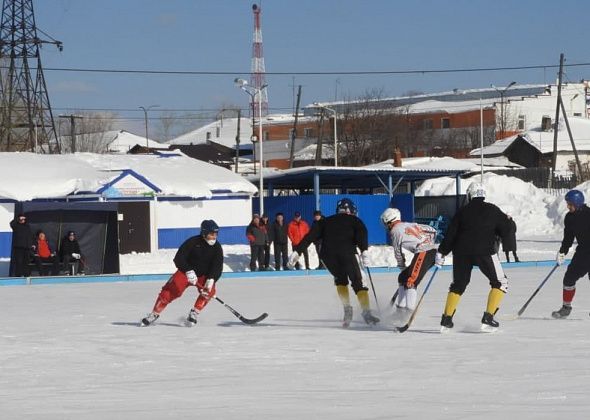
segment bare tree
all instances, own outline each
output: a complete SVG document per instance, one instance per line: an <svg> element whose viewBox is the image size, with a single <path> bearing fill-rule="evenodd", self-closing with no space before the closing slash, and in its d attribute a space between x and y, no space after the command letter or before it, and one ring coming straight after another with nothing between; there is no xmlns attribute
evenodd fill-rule
<svg viewBox="0 0 590 420"><path fill-rule="evenodd" d="M75 121L76 152L106 153L109 144L115 136L113 132L114 119L117 117L117 113L107 112L89 112L79 111L72 114L83 117ZM62 139L62 153L69 153L71 150L71 129L70 124L62 119L59 119L58 130Z"/></svg>

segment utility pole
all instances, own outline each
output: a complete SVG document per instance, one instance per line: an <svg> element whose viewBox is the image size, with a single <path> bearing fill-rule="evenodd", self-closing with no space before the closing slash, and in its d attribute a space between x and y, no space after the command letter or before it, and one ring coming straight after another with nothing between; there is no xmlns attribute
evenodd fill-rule
<svg viewBox="0 0 590 420"><path fill-rule="evenodd" d="M564 55L562 52L560 55L560 63L558 77L558 88L556 108L554 126L553 128L554 132L553 144L552 165L552 172L550 178L549 187L551 187L554 174L556 169L557 151L558 128L559 126L559 115L561 95L562 83L563 69L564 59Z"/></svg>
<svg viewBox="0 0 590 420"><path fill-rule="evenodd" d="M293 128L291 134L290 145L290 149L289 168L293 168L294 160L294 151L295 141L297 134L298 112L300 104L301 92L302 86L298 84L298 91L296 104L294 118L294 123Z"/></svg>
<svg viewBox="0 0 590 420"><path fill-rule="evenodd" d="M238 173L239 152L240 146L240 133L241 113L241 109L237 109L237 119L238 117L237 124L237 132L235 140L236 142L235 165L235 173Z"/></svg>
<svg viewBox="0 0 590 420"><path fill-rule="evenodd" d="M76 141L75 120L77 119L81 119L84 117L72 114L71 114L69 115L60 115L59 118L66 118L70 120L70 125L71 147L71 153L76 153Z"/></svg>

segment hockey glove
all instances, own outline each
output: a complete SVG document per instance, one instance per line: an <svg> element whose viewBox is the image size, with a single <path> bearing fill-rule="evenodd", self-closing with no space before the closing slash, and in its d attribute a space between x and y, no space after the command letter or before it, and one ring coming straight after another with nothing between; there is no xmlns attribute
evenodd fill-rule
<svg viewBox="0 0 590 420"><path fill-rule="evenodd" d="M210 278L205 281L205 282L202 289L200 290L200 294L204 296L205 298L210 299L214 297L212 293L213 288L215 283L214 279Z"/></svg>
<svg viewBox="0 0 590 420"><path fill-rule="evenodd" d="M367 249L361 253L361 261L364 267L366 267L370 265L370 260Z"/></svg>
<svg viewBox="0 0 590 420"><path fill-rule="evenodd" d="M81 257L81 255L77 253L72 253L71 256L76 259L80 259Z"/></svg>
<svg viewBox="0 0 590 420"><path fill-rule="evenodd" d="M197 276L194 270L190 270L185 273L189 284L193 285L193 286L197 284Z"/></svg>
<svg viewBox="0 0 590 420"><path fill-rule="evenodd" d="M556 257L556 263L557 265L561 265L563 264L565 259L565 254L563 253L559 253L559 251Z"/></svg>
<svg viewBox="0 0 590 420"><path fill-rule="evenodd" d="M445 258L445 256L439 252L437 252L435 258L435 265L437 268L441 268L444 264Z"/></svg>
<svg viewBox="0 0 590 420"><path fill-rule="evenodd" d="M290 254L287 265L290 269L293 269L297 263L299 259L300 256L299 255L296 251L294 251Z"/></svg>

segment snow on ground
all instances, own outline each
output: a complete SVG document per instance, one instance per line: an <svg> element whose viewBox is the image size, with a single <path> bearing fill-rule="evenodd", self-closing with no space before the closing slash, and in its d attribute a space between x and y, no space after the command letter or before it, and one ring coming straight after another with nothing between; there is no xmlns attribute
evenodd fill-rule
<svg viewBox="0 0 590 420"><path fill-rule="evenodd" d="M479 333L479 323L490 287L477 269L456 313L454 331L442 336L437 329L452 271L439 271L411 329L404 334L394 333L386 314L383 324L372 329L360 321L358 310L350 330L340 328L341 310L330 276L222 279L218 291L220 297L250 318L266 311L270 316L256 327L245 326L220 304L211 301L194 329L179 326L196 296L192 289L168 307L155 327L137 328L138 320L151 309L162 282L20 286L0 288L0 305L3 316L0 337L0 410L3 419L85 420L112 419L330 419L341 420L409 418L462 419L584 419L590 409L587 393L590 380L589 339L588 333L590 302L589 282L581 280L570 320L550 320L549 313L561 305L561 267L536 297L520 320L508 320L522 305L551 267L509 268L510 287L498 317L502 328L495 334ZM396 273L372 274L383 313L394 289Z"/></svg>

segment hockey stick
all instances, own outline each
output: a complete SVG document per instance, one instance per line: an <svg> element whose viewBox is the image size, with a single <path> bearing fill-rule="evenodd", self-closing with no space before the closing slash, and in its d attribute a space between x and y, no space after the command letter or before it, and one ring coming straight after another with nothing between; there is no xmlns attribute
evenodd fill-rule
<svg viewBox="0 0 590 420"><path fill-rule="evenodd" d="M518 312L517 314L517 318L521 316L524 312L529 304L538 293L540 290L559 266L560 265L556 264L555 265L533 293Z"/></svg>
<svg viewBox="0 0 590 420"><path fill-rule="evenodd" d="M364 267L366 270L368 274L371 285L371 286L375 300L378 312L381 313L381 312L375 289L371 274L369 267Z"/></svg>
<svg viewBox="0 0 590 420"><path fill-rule="evenodd" d="M416 316L420 306L439 268L440 267L435 267L435 268L417 304L408 321L404 326L400 327L396 327L396 331L402 333L406 331L411 325L413 321Z"/></svg>
<svg viewBox="0 0 590 420"><path fill-rule="evenodd" d="M234 309L232 307L216 296L215 295L215 299L219 302L241 321L246 324L251 325L255 324L265 319L268 315L266 312L262 314L256 318L252 319L246 318Z"/></svg>
<svg viewBox="0 0 590 420"><path fill-rule="evenodd" d="M395 302L399 293L399 289L396 289L396 290L393 296L390 301L390 305L392 308L395 304Z"/></svg>

